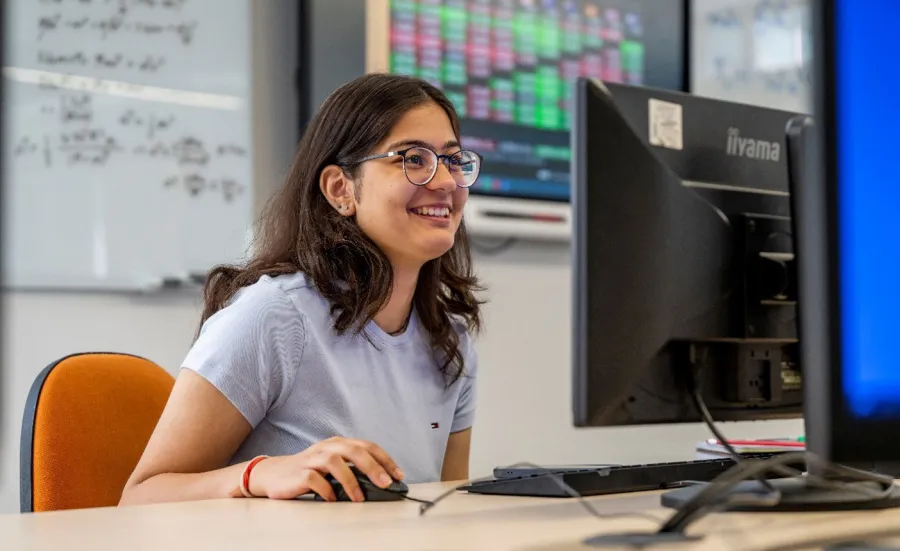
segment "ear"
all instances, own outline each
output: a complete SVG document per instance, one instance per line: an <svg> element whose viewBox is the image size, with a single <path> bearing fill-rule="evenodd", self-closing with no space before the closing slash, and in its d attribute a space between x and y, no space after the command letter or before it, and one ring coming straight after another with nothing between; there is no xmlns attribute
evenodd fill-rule
<svg viewBox="0 0 900 551"><path fill-rule="evenodd" d="M344 172L338 165L328 165L322 171L320 175L320 188L329 203L336 209L339 214L346 216L352 216L355 212L355 200L353 190L354 183Z"/></svg>

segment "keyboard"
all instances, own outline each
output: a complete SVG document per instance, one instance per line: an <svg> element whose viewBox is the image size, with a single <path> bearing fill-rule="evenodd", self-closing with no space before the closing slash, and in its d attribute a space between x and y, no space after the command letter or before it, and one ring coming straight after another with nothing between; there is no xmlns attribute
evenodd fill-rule
<svg viewBox="0 0 900 551"><path fill-rule="evenodd" d="M650 464L607 466L594 468L532 469L528 475L496 477L490 480L473 482L459 490L477 494L546 497L572 497L548 472L556 476L581 496L589 496L677 488L692 482L709 482L736 465L728 458ZM745 459L766 459L778 453L742 454ZM791 467L803 469L801 465Z"/></svg>

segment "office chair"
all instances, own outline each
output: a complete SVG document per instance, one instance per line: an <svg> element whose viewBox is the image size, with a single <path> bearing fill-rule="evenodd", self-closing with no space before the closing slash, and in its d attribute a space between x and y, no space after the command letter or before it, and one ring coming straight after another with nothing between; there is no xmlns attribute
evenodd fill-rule
<svg viewBox="0 0 900 551"><path fill-rule="evenodd" d="M22 424L20 474L20 508L23 513L117 505L128 478L135 467L161 415L174 384L174 377L155 363L137 356L118 353L80 353L67 356L47 366L35 380L27 398Z"/></svg>

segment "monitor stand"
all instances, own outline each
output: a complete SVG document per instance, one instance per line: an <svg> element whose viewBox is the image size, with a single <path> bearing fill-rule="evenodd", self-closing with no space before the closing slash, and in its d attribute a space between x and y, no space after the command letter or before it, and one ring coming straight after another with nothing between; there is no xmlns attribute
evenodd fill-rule
<svg viewBox="0 0 900 551"><path fill-rule="evenodd" d="M794 512L809 512L863 510L883 509L900 507L900 487L894 486L882 496L873 497L873 493L883 491L883 486L874 481L840 481L846 488L838 489L825 489L810 485L804 476L777 479L770 479L769 483L781 493L781 498L777 504L762 502L755 504L750 500L724 508L729 511ZM664 507L679 509L710 483L700 483L663 494L660 502ZM728 494L756 495L763 497L771 493L759 481L751 480L736 485Z"/></svg>

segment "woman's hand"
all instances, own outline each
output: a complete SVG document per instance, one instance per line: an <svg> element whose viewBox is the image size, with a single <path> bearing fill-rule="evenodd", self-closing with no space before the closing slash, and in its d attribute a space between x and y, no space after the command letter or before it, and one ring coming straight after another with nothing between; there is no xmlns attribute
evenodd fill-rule
<svg viewBox="0 0 900 551"><path fill-rule="evenodd" d="M252 495L277 499L292 499L311 491L328 501L333 501L337 498L325 476L331 474L340 484L353 501L358 502L365 500L355 476L347 463L352 463L376 485L383 488L388 486L395 480L403 480L404 474L389 455L377 445L367 441L334 437L311 446L302 452L289 456L270 457L258 463L251 472L249 488Z"/></svg>

